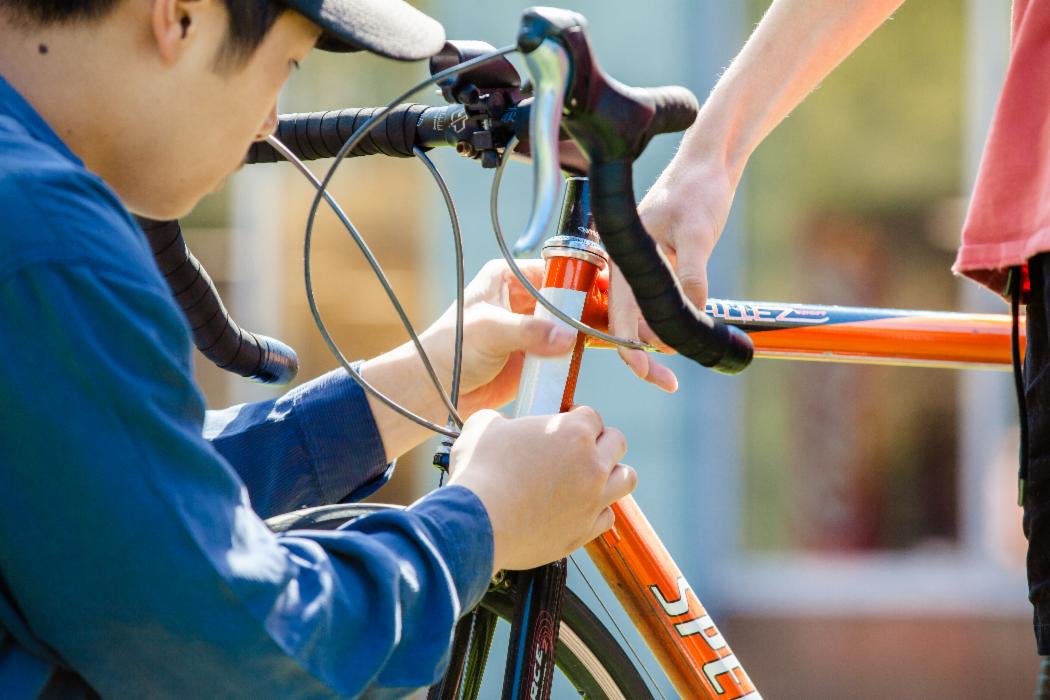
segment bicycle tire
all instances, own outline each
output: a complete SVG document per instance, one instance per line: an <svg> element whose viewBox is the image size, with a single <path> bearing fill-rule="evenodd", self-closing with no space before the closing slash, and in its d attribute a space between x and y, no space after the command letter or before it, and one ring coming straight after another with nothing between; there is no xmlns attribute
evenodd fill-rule
<svg viewBox="0 0 1050 700"><path fill-rule="evenodd" d="M558 670L583 698L618 700L652 699L651 692L631 659L608 630L595 615L571 589L566 589L562 603L562 617L555 657ZM508 623L512 619L518 591L512 587L490 590L479 604Z"/></svg>
<svg viewBox="0 0 1050 700"><path fill-rule="evenodd" d="M556 665L560 673L577 691L581 697L599 700L651 700L653 695L634 663L616 639L579 597L567 588L562 605L562 617L556 651ZM351 520L387 508L399 507L377 504L339 504L308 509L270 518L267 523L276 533L296 529L311 529L332 530ZM513 617L518 592L509 582L490 589L479 604L508 623Z"/></svg>

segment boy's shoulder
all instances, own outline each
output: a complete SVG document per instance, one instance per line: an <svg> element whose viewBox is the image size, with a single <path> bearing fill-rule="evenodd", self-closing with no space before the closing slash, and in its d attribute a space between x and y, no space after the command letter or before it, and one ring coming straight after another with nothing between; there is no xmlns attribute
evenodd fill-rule
<svg viewBox="0 0 1050 700"><path fill-rule="evenodd" d="M23 266L30 264L89 264L125 274L138 270L155 280L151 254L144 236L112 190L78 161L35 138L11 116L0 115L0 282Z"/></svg>

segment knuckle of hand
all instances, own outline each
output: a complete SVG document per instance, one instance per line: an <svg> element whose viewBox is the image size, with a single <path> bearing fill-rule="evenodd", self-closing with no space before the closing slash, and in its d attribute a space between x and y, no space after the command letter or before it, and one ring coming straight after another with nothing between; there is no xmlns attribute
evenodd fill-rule
<svg viewBox="0 0 1050 700"><path fill-rule="evenodd" d="M544 343L549 337L552 330L557 325L553 322L533 316L524 316L521 321L523 333L531 342L540 343Z"/></svg>
<svg viewBox="0 0 1050 700"><path fill-rule="evenodd" d="M503 421L503 416L497 411L490 409L481 409L469 417L464 425L464 430L471 430L479 432L489 429L495 424Z"/></svg>
<svg viewBox="0 0 1050 700"><path fill-rule="evenodd" d="M583 405L575 408L574 410L581 421L583 421L586 427L590 428L594 423L601 424L601 419L599 413L592 407Z"/></svg>
<svg viewBox="0 0 1050 700"><path fill-rule="evenodd" d="M593 431L585 423L579 422L570 424L569 429L568 437L571 441L572 447L576 450L582 450L588 453L594 450L595 441Z"/></svg>
<svg viewBox="0 0 1050 700"><path fill-rule="evenodd" d="M574 409L565 413L552 414L547 422L548 429L567 435L571 434L580 429L580 420Z"/></svg>
<svg viewBox="0 0 1050 700"><path fill-rule="evenodd" d="M694 272L688 272L679 275L678 280L682 286L691 287L702 287L706 288L707 281L703 274Z"/></svg>
<svg viewBox="0 0 1050 700"><path fill-rule="evenodd" d="M467 422L473 422L478 424L482 423L486 423L498 416L497 412L491 409L483 408L474 413L468 420Z"/></svg>
<svg viewBox="0 0 1050 700"><path fill-rule="evenodd" d="M615 464L610 464L606 458L600 454L597 450L593 450L588 461L589 476L599 487L603 487L605 483L608 479L612 468Z"/></svg>
<svg viewBox="0 0 1050 700"><path fill-rule="evenodd" d="M472 309L469 324L472 329L476 329L479 335L486 337L493 336L499 329L498 321L487 307L483 306L484 307Z"/></svg>

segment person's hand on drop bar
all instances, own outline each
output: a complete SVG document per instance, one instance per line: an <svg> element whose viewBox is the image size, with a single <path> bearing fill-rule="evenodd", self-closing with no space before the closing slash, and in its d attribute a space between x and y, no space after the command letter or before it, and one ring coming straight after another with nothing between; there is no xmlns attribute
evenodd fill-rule
<svg viewBox="0 0 1050 700"><path fill-rule="evenodd" d="M737 182L724 171L691 162L680 156L674 159L640 203L639 212L643 223L674 270L685 296L699 309L704 309L708 295L707 263L726 222ZM621 337L640 340L669 351L644 320L630 288L617 267L611 264L609 319L611 332ZM622 359L637 376L671 393L677 390L677 378L669 368L659 362L655 353L621 347L617 349Z"/></svg>
<svg viewBox="0 0 1050 700"><path fill-rule="evenodd" d="M642 221L676 272L684 294L699 310L705 308L708 292L707 263L725 225L734 195L747 161L760 143L818 84L901 4L902 0L775 0L739 54L733 59L702 106L696 120L684 136L677 154L638 207ZM612 270L610 297L610 328L615 335L657 344L652 332L641 318L633 294L618 271ZM649 353L620 348L620 356L637 375L671 392L676 386L675 376Z"/></svg>

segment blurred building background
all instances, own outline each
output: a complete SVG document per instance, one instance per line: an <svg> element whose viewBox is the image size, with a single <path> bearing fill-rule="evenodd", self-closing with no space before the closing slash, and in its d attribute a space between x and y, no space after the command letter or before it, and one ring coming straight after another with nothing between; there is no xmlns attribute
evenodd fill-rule
<svg viewBox="0 0 1050 700"><path fill-rule="evenodd" d="M736 379L712 375L672 358L682 389L671 397L635 380L611 351L594 351L585 363L578 395L626 433L641 480L636 496L766 698L1001 698L1030 696L1037 668L1023 573L1024 547L1015 490L1016 423L1009 374L763 361ZM1009 4L990 0L910 1L759 149L749 168L711 270L713 296L726 298L1006 312L1005 304L949 273L963 212L1007 56ZM311 190L289 165L245 168L186 221L191 245L215 277L239 323L290 342L300 353L304 380L336 366L309 319L302 281L302 236ZM606 70L629 85L684 84L703 97L769 4L767 0L586 0L561 3L587 15L598 57ZM452 299L454 272L448 217L426 171L415 162L376 158L345 163L332 188L375 251L420 329ZM380 288L335 218L325 211L319 218L314 258L320 305L347 357L366 358L407 339ZM372 57L315 54L293 79L280 104L283 112L380 105L425 75L425 65L399 65ZM487 202L491 173L449 152L434 152L463 216L469 274L498 253L488 225ZM424 6L445 23L450 38L482 39L498 46L513 42L521 2L446 0ZM396 479L377 499L405 503L436 486L429 443L400 461ZM213 407L261 398L274 392L200 364L197 373ZM517 165L505 177L502 216L509 234L525 223L531 184L529 170ZM673 153L675 138L660 137L636 168L638 188L650 184ZM437 103L432 90L416 100Z"/></svg>

